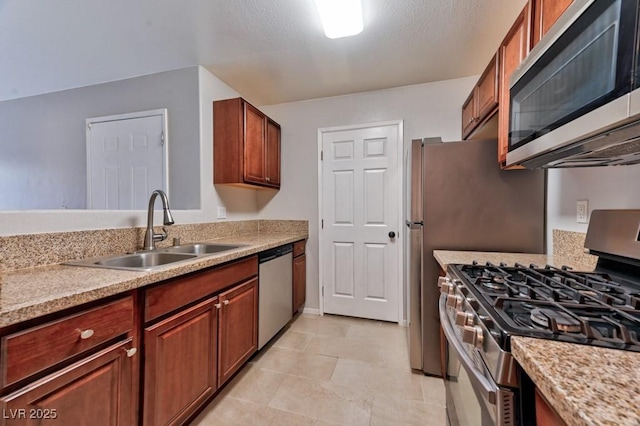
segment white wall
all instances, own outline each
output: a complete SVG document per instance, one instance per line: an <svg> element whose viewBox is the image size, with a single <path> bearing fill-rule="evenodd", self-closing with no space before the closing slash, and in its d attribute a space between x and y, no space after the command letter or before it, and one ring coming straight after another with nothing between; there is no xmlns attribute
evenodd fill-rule
<svg viewBox="0 0 640 426"><path fill-rule="evenodd" d="M478 77L466 78L344 96L260 107L259 108L282 126L282 186L280 192L258 192L259 218L272 219L301 219L309 221L309 240L307 246L307 308L319 309L318 287L318 181L318 128L398 120L404 120L404 139L407 144L411 139L434 136L440 136L447 141L460 139L460 108Z"/></svg>
<svg viewBox="0 0 640 426"><path fill-rule="evenodd" d="M640 208L640 165L629 166L582 168L559 170L549 170L548 179L547 212L547 251L552 253L552 229L560 229L586 233L588 225L576 223L576 200L588 200L589 211L596 209L621 209Z"/></svg>
<svg viewBox="0 0 640 426"><path fill-rule="evenodd" d="M190 210L172 210L177 224L209 222L217 220L217 207L223 205L227 207L227 220L255 219L258 213L256 191L242 188L214 188L213 183L213 156L212 101L239 96L238 93L202 67L198 67L198 72L191 75L198 79L199 89L198 108L200 112L199 140L201 153L198 165L194 165L193 170L199 170L201 200L200 209ZM30 211L0 211L0 235L14 235L35 233L98 229L119 228L146 225L146 211L103 211L81 210L34 210ZM161 209L157 213L155 223L161 223ZM173 144L180 145L180 140L173 140ZM171 117L169 117L169 127L171 127ZM162 108L163 104L156 107ZM184 168L189 168L188 163ZM180 173L179 169L174 173Z"/></svg>

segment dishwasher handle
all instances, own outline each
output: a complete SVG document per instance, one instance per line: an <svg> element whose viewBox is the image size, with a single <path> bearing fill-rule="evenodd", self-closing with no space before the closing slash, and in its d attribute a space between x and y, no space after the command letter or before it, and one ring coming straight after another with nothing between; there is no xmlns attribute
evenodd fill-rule
<svg viewBox="0 0 640 426"><path fill-rule="evenodd" d="M287 244L285 245L263 251L258 254L258 259L259 263L267 262L292 252L293 250L293 244Z"/></svg>

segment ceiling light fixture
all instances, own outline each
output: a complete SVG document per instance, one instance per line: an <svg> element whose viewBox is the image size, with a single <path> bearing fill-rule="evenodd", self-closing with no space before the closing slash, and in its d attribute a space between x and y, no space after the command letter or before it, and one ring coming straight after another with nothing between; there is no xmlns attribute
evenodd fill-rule
<svg viewBox="0 0 640 426"><path fill-rule="evenodd" d="M359 34L363 29L363 18L361 0L315 0L316 5L322 22L325 34L329 38L334 39Z"/></svg>

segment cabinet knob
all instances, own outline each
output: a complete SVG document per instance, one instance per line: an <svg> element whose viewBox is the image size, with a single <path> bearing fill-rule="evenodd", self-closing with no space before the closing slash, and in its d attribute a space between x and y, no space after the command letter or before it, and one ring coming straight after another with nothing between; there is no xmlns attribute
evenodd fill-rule
<svg viewBox="0 0 640 426"><path fill-rule="evenodd" d="M268 182L270 182L270 177L265 177L265 180Z"/></svg>
<svg viewBox="0 0 640 426"><path fill-rule="evenodd" d="M214 306L217 308L215 309L220 309L222 305L220 303L216 303Z"/></svg>
<svg viewBox="0 0 640 426"><path fill-rule="evenodd" d="M224 305L228 305L230 302L230 301L225 299L223 302Z"/></svg>
<svg viewBox="0 0 640 426"><path fill-rule="evenodd" d="M475 119L476 118L472 117L469 119L469 123L472 123Z"/></svg>
<svg viewBox="0 0 640 426"><path fill-rule="evenodd" d="M88 339L94 335L94 330L91 329L88 329L80 331L80 338L83 339Z"/></svg>
<svg viewBox="0 0 640 426"><path fill-rule="evenodd" d="M123 349L126 353L127 357L131 358L132 357L137 353L137 348L134 347L129 349L123 348Z"/></svg>

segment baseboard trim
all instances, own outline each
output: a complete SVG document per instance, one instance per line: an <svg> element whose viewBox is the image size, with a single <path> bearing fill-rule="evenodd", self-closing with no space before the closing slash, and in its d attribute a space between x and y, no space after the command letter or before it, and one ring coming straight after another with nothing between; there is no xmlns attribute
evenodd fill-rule
<svg viewBox="0 0 640 426"><path fill-rule="evenodd" d="M303 314L320 315L320 310L318 309L310 308L306 308L306 306L303 310Z"/></svg>

